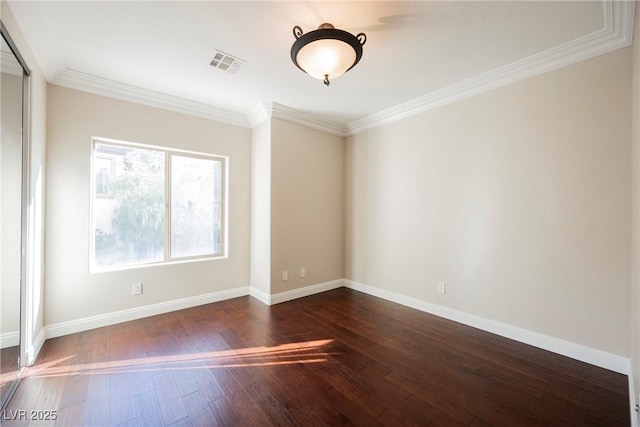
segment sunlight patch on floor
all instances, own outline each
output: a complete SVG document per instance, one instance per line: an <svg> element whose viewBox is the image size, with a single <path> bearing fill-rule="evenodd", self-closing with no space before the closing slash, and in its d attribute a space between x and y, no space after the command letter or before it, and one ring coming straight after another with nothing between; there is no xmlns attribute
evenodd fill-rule
<svg viewBox="0 0 640 427"><path fill-rule="evenodd" d="M196 353L155 356L100 362L77 364L72 364L75 354L47 362L35 365L27 370L26 377L33 378L41 378L61 376L82 375L111 374L125 372L229 368L251 367L317 363L325 362L330 354L322 348L332 343L332 339L320 340L283 344L269 347L265 346Z"/></svg>

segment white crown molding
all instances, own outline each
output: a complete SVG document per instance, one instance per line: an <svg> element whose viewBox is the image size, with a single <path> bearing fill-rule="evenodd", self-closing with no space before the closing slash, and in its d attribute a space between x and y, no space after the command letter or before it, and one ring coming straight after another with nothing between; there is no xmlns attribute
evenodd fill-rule
<svg viewBox="0 0 640 427"><path fill-rule="evenodd" d="M279 119L310 128L322 131L331 134L343 137L346 136L346 128L344 124L339 122L324 118L320 116L297 110L278 103L271 103L271 117Z"/></svg>
<svg viewBox="0 0 640 427"><path fill-rule="evenodd" d="M248 128L249 124L245 114L232 111L206 104L197 102L118 82L93 75L70 69L66 69L55 77L51 83L56 85L104 96L194 116L214 120L233 125Z"/></svg>
<svg viewBox="0 0 640 427"><path fill-rule="evenodd" d="M254 128L264 121L270 118L275 118L338 136L346 137L346 128L343 123L324 118L320 116L308 113L288 107L284 105L273 102L262 102L252 109L247 115L251 127Z"/></svg>
<svg viewBox="0 0 640 427"><path fill-rule="evenodd" d="M350 136L497 88L628 46L632 43L636 1L604 0L603 5L603 27L597 31L471 78L346 124L272 102L262 102L245 114L149 90L69 69L63 71L51 82L57 85L105 96L222 122L246 128L254 128L268 118L275 118L343 137Z"/></svg>
<svg viewBox="0 0 640 427"><path fill-rule="evenodd" d="M256 127L263 122L271 118L271 103L263 102L258 104L251 110L247 113L247 117L249 124L252 129Z"/></svg>
<svg viewBox="0 0 640 427"><path fill-rule="evenodd" d="M603 1L603 27L599 30L482 74L371 115L346 124L346 135L350 136L387 124L506 85L550 71L555 70L632 44L635 7L635 1Z"/></svg>

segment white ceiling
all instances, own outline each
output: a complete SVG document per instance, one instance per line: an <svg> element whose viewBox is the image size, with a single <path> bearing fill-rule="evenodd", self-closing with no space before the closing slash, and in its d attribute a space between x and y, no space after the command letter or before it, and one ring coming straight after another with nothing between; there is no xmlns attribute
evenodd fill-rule
<svg viewBox="0 0 640 427"><path fill-rule="evenodd" d="M303 2L275 1L248 2L196 1L44 1L9 1L9 6L48 81L64 85L74 75L76 81L107 83L121 92L156 93L191 101L245 115L262 102L272 102L343 125L358 123L419 99L427 100L454 88L500 79L502 74L526 77L525 68L537 72L563 65L561 59L573 55L569 63L631 43L633 4L620 6L620 2L580 1L559 2L521 1L390 1ZM324 22L353 33L366 32L367 38L362 59L356 67L327 87L296 68L290 58L293 26L299 25L306 33ZM228 73L209 66L217 48L248 61L236 74Z"/></svg>

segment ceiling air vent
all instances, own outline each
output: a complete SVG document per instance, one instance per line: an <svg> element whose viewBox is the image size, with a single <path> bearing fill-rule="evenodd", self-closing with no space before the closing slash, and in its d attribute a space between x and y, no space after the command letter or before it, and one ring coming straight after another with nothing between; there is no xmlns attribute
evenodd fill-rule
<svg viewBox="0 0 640 427"><path fill-rule="evenodd" d="M214 57L210 63L210 65L216 68L232 73L236 73L246 62L245 60L239 58L218 50L216 48L216 53Z"/></svg>

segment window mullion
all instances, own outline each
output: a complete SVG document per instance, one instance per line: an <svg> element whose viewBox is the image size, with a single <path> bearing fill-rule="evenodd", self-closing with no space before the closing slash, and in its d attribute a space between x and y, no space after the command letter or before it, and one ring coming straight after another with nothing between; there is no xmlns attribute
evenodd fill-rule
<svg viewBox="0 0 640 427"><path fill-rule="evenodd" d="M165 158L165 240L165 261L169 261L171 258L171 225L172 221L171 212L171 163L172 155L166 151Z"/></svg>
<svg viewBox="0 0 640 427"><path fill-rule="evenodd" d="M221 227L220 231L221 235L221 249L222 255L227 256L228 254L227 238L228 228L228 213L227 184L228 177L227 174L227 161L221 161Z"/></svg>

